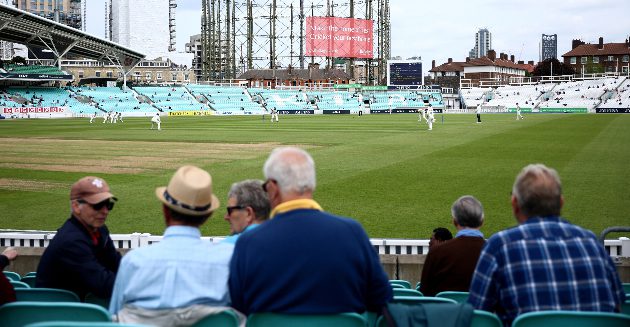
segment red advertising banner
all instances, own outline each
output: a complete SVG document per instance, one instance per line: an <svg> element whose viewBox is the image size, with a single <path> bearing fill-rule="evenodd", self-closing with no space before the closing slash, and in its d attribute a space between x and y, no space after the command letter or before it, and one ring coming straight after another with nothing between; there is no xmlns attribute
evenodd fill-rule
<svg viewBox="0 0 630 327"><path fill-rule="evenodd" d="M2 107L2 114L33 114L38 113L36 114L47 113L66 113L66 107Z"/></svg>
<svg viewBox="0 0 630 327"><path fill-rule="evenodd" d="M306 17L306 56L336 57L351 58L373 58L373 21L369 20L348 18L332 17Z"/></svg>

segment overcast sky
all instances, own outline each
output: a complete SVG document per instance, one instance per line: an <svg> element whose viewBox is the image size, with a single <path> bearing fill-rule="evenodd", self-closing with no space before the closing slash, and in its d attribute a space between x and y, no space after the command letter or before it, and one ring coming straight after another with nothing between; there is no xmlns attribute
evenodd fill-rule
<svg viewBox="0 0 630 327"><path fill-rule="evenodd" d="M558 34L558 57L570 50L572 39L577 38L587 42L597 43L599 36L604 37L604 42L622 42L630 36L630 0L445 0L435 1L413 0L390 0L391 14L391 56L400 56L404 59L415 56L421 56L424 62L429 65L434 58L438 64L446 62L449 57L456 61L464 61L470 49L474 47L475 34L479 28L488 28L492 35L492 46L498 53L503 52L515 55L517 60L539 60L539 45L542 34ZM200 34L200 22L201 0L179 0L177 10L177 48L181 51L191 35ZM88 0L88 32L100 37L104 37L104 0ZM138 0L136 5L142 5L142 1Z"/></svg>

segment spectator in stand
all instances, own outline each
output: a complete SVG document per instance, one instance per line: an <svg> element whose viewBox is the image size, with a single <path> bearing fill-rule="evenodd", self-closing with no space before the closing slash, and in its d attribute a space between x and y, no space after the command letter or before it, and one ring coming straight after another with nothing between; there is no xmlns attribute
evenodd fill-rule
<svg viewBox="0 0 630 327"><path fill-rule="evenodd" d="M270 205L268 197L266 193L262 188L262 181L258 180L246 180L232 185L228 194L227 211L223 219L229 222L231 235L222 241L235 244L241 234L253 230L268 219L270 211Z"/></svg>
<svg viewBox="0 0 630 327"><path fill-rule="evenodd" d="M16 296L15 291L13 287L10 283L8 279L4 274L0 274L0 306L3 304L16 301ZM12 261L17 257L18 253L14 248L8 246L0 255L0 271L4 270L10 263Z"/></svg>
<svg viewBox="0 0 630 327"><path fill-rule="evenodd" d="M64 289L74 292L83 300L87 293L92 293L98 297L107 298L111 296L116 273L120 264L121 256L115 249L105 222L117 199L110 191L109 187L105 180L97 177L87 176L79 180L72 185L70 194L71 216L58 231L45 250L39 263L36 276L36 287L55 288Z"/></svg>
<svg viewBox="0 0 630 327"><path fill-rule="evenodd" d="M123 258L116 281L109 309L112 314L117 315L118 322L165 326L188 326L207 315L217 313L229 309L230 297L228 291L229 264L234 246L228 243L215 244L201 239L200 228L220 205L219 201L213 193L212 179L209 173L195 166L183 166L177 170L166 187L159 187L154 191L161 204L166 229L162 240L158 243L131 251Z"/></svg>
<svg viewBox="0 0 630 327"><path fill-rule="evenodd" d="M313 198L315 187L315 165L310 155L303 150L291 147L274 149L264 166L265 182L262 187L268 194L272 208L271 219L251 232L242 234L236 244L230 267L229 286L234 308L246 314L265 312L296 314L328 314L350 312L380 311L392 297L391 287L377 255L364 230L356 221L326 213Z"/></svg>
<svg viewBox="0 0 630 327"><path fill-rule="evenodd" d="M430 238L429 243L429 251L435 247L453 238L452 234L447 228L441 227L437 227L439 228L434 229Z"/></svg>
<svg viewBox="0 0 630 327"><path fill-rule="evenodd" d="M485 242L483 235L479 230L484 221L484 214L482 205L475 197L467 195L461 197L454 202L451 209L452 221L458 232L454 239L430 250L427 256L422 270L420 291L426 296L434 296L441 291L468 291L474 270L482 248Z"/></svg>
<svg viewBox="0 0 630 327"><path fill-rule="evenodd" d="M482 251L471 283L469 301L477 309L496 312L507 327L518 315L532 311L552 310L618 312L625 296L616 267L606 250L593 233L570 223L560 217L563 200L560 179L556 171L541 164L533 164L525 167L517 177L512 190L511 206L519 226L495 234L489 238Z"/></svg>

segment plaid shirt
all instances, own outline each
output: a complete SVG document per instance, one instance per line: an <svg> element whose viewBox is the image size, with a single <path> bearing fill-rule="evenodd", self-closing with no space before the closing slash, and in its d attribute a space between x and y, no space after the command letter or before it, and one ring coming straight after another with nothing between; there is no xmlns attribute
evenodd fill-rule
<svg viewBox="0 0 630 327"><path fill-rule="evenodd" d="M497 233L488 240L481 253L471 284L468 302L476 309L496 312L507 327L517 316L525 312L548 310L564 310L614 312L625 296L616 268L611 258L592 232L573 225L558 217L534 217L517 227Z"/></svg>

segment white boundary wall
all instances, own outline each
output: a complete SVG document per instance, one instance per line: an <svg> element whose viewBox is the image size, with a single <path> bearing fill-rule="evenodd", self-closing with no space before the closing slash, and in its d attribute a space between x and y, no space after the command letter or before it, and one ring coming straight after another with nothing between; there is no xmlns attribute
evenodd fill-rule
<svg viewBox="0 0 630 327"><path fill-rule="evenodd" d="M371 242L378 254L388 254L409 255L428 254L428 248L429 240L397 239L370 239ZM6 247L10 246L19 247L47 247L50 241L54 236L55 232L29 231L12 231L10 232L0 232L0 247ZM132 249L150 245L157 242L161 241L163 235L153 235L146 233L134 233L130 234L112 234L111 237L116 248L123 249ZM621 237L618 239L605 240L605 246L611 257L630 257L630 238L626 237ZM202 239L214 243L222 241L225 237L214 237L202 237Z"/></svg>

